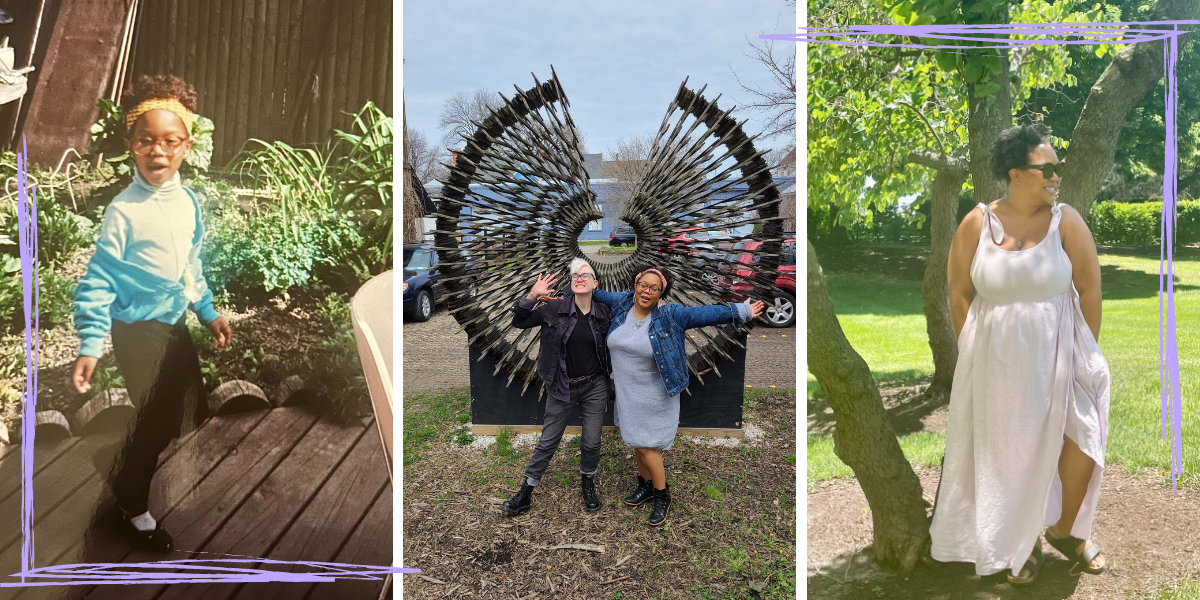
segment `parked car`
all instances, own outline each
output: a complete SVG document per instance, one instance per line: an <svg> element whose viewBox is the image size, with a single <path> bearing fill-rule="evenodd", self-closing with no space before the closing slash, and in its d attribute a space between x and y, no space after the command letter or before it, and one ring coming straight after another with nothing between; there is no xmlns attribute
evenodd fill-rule
<svg viewBox="0 0 1200 600"><path fill-rule="evenodd" d="M616 226L610 233L610 239L609 244L611 247L622 246L631 246L636 244L636 235L632 227L626 226Z"/></svg>
<svg viewBox="0 0 1200 600"><path fill-rule="evenodd" d="M444 287L441 283L437 266L438 258L431 244L403 244L403 283L402 306L405 316L419 322L424 322L431 318L435 305L444 293Z"/></svg>
<svg viewBox="0 0 1200 600"><path fill-rule="evenodd" d="M796 316L796 238L791 238L784 241L781 247L781 260L775 285L774 304L768 304L765 315L768 326L779 328L794 326ZM738 250L756 251L762 244L759 240L734 245L728 259L748 266L744 269L722 269L722 276L717 279L718 285L729 288L729 297L736 301L745 300L751 289L751 285L743 281L753 276L753 270L748 267L758 262L758 256L747 253L738 253Z"/></svg>

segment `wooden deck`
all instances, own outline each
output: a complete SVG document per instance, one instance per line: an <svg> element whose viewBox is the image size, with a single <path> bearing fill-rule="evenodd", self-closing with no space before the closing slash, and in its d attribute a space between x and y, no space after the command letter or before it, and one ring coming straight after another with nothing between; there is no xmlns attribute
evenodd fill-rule
<svg viewBox="0 0 1200 600"><path fill-rule="evenodd" d="M100 470L119 440L114 434L75 438L34 450L35 566L248 557L388 566L392 564L392 494L380 439L373 421L341 426L301 408L282 408L213 418L166 450L161 457L151 493L151 511L175 537L176 551L164 556L133 550L118 531L115 506ZM45 600L87 599L156 600L179 599L236 600L378 598L383 581L347 580L334 583L284 583L68 586L32 588L0 588L0 599ZM0 449L0 582L20 581L7 575L20 570L21 471L19 445Z"/></svg>

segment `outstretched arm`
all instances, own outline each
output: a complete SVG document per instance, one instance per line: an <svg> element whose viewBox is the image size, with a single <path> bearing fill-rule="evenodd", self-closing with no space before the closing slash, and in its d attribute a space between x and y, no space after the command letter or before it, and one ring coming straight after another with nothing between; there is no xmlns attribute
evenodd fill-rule
<svg viewBox="0 0 1200 600"><path fill-rule="evenodd" d="M593 293L593 300L611 307L632 296L632 291L618 292L612 292L596 289Z"/></svg>
<svg viewBox="0 0 1200 600"><path fill-rule="evenodd" d="M674 304L673 315L675 322L685 329L696 328L729 323L733 323L739 326L746 321L760 316L765 309L764 303L759 301L750 304L744 303L726 303L691 307Z"/></svg>
<svg viewBox="0 0 1200 600"><path fill-rule="evenodd" d="M513 307L513 314L512 326L521 329L527 329L543 325L543 316L540 308L535 308L537 304L537 298L551 294L555 291L550 287L556 281L556 277L539 274L537 280L527 295L516 302Z"/></svg>

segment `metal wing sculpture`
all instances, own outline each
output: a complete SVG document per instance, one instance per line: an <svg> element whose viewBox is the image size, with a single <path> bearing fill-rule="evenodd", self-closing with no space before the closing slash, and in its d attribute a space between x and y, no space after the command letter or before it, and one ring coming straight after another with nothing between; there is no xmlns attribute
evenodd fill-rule
<svg viewBox="0 0 1200 600"><path fill-rule="evenodd" d="M550 80L520 91L487 117L466 141L443 185L434 239L451 312L474 345L513 380L541 385L535 369L539 343L537 330L521 330L511 327L511 308L541 273L555 274L563 282L572 258L586 258L576 240L588 223L605 217L591 184L584 163L566 96L552 67ZM744 280L751 298L772 303L783 238L778 192L762 154L728 111L686 87L685 79L672 100L650 150L644 170L619 215L637 234L636 250L613 265L590 258L602 290L631 290L633 275L651 266L669 270L676 280L667 301L690 306L729 301L730 287L719 285L715 276L723 266L733 279L738 269L752 271ZM699 378L713 370L741 340L732 324L691 330L687 340L689 369ZM713 243L673 241L685 227L693 233L756 224L755 232L739 239L763 242L754 250L737 250L728 255ZM754 264L749 266L736 261L739 254L753 254Z"/></svg>

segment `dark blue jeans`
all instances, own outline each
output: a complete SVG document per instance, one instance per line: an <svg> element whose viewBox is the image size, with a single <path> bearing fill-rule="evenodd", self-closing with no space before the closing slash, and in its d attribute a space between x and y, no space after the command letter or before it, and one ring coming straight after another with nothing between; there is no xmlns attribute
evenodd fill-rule
<svg viewBox="0 0 1200 600"><path fill-rule="evenodd" d="M607 375L600 375L582 385L570 388L570 401L557 400L547 397L542 435L534 450L525 475L527 484L537 486L559 445L567 423L577 406L582 414L580 473L586 475L594 475L599 469L602 427L609 397L609 383Z"/></svg>

